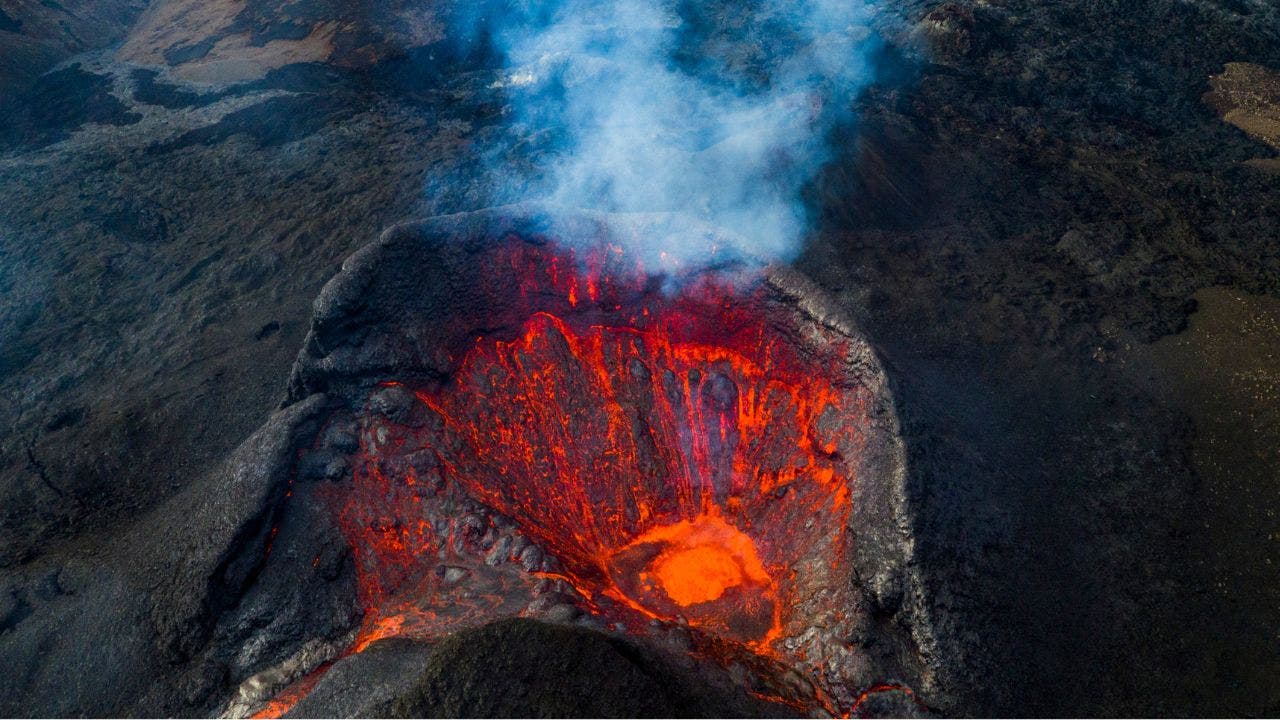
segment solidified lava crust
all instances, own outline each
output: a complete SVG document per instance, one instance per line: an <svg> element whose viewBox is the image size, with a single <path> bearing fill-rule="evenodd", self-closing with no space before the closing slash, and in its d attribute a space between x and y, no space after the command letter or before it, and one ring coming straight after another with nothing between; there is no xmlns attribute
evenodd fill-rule
<svg viewBox="0 0 1280 720"><path fill-rule="evenodd" d="M461 251L430 245L464 270L448 300L406 299L405 270L360 271L361 299L322 296L294 386L344 387L351 410L336 414L326 435L345 434L347 478L318 488L355 559L358 601L365 614L347 656L390 636L431 640L468 627L516 616L577 623L638 638L660 648L725 668L747 693L802 713L849 714L911 669L865 650L883 587L901 583L902 548L889 492L871 486L895 481L894 446L886 442L885 391L865 343L758 266L728 260L715 269L645 268L599 230L588 250L571 251L543 235L487 215L479 221L487 239ZM377 251L379 267L416 255L396 251L407 233L422 252L421 230L389 234ZM278 696L259 716L281 715L315 683L321 668ZM412 313L390 319L386 308L412 310L415 302L453 304L414 330ZM373 353L349 341L354 317L377 318L389 327L357 336ZM859 523L875 521L860 548ZM452 230L476 235L473 225Z"/></svg>

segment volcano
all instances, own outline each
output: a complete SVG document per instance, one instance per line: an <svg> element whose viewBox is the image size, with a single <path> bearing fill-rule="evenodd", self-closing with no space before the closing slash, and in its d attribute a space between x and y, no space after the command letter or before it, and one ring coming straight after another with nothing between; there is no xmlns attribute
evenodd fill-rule
<svg viewBox="0 0 1280 720"><path fill-rule="evenodd" d="M1257 0L931 0L924 2L437 3L240 0L0 0L0 670L0 717L364 716L688 716L937 714L986 717L1280 715L1280 366L1280 159L1280 3ZM535 198L612 210L681 210L739 233L783 270L733 254L722 230L670 217L588 214L532 205L453 214Z"/></svg>
<svg viewBox="0 0 1280 720"><path fill-rule="evenodd" d="M888 383L871 347L801 276L732 254L716 231L670 216L572 215L518 206L400 225L351 258L316 301L316 316L291 380L291 402L321 402L326 409L313 441L300 451L283 504L285 521L272 528L267 553L281 543L306 560L289 517L298 503L339 530L351 558L359 620L352 634L330 643L331 652L293 659L246 681L227 713L277 717L324 690L328 672L392 640L428 643L506 618L530 618L615 634L711 673L728 672L730 684L771 712L859 713L869 697L887 693L912 712L922 707L914 689L927 690L927 625L910 565L911 547L902 482L902 454ZM659 256L656 268L631 251L650 235L675 231L707 246L708 263L688 268Z"/></svg>

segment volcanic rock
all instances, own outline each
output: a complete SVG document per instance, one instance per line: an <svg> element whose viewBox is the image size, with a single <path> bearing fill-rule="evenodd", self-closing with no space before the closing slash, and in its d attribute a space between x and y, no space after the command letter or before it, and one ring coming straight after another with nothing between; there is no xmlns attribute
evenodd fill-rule
<svg viewBox="0 0 1280 720"><path fill-rule="evenodd" d="M787 709L756 701L735 691L728 678L700 676L625 639L581 628L568 628L525 620L507 620L459 633L433 646L402 640L382 640L364 652L338 662L285 717L503 717L529 714L531 708L548 717L792 717Z"/></svg>
<svg viewBox="0 0 1280 720"><path fill-rule="evenodd" d="M856 320L883 355L901 425L916 558L951 713L985 715L1275 714L1279 668L1272 644L1279 571L1262 479L1277 476L1274 456L1205 446L1280 447L1264 422L1244 445L1230 441L1242 415L1227 388L1264 378L1267 366L1141 359L1175 345L1188 357L1264 358L1222 319L1215 296L1258 307L1274 300L1280 215L1266 137L1233 125L1203 96L1229 77L1235 112L1264 121L1267 74L1280 67L1280 6L1240 0L910 2L880 6L878 80L856 101L857 124L835 135L828 167L805 194L817 227L796 264ZM294 658L317 629L341 652L357 624L354 562L327 509L272 478L269 492L236 495L273 508L230 508L218 532L245 527L244 517L283 520L267 558L261 535L212 538L189 568L173 548L200 496L228 488L227 459L274 414L311 318L311 302L344 259L392 223L536 196L536 170L555 148L556 128L535 132L512 121L492 57L454 52L453 36L394 57L418 41L394 28L396 7L300 2L284 7L207 3L220 20L165 34L155 3L146 33L110 2L0 3L0 62L18 81L0 90L0 426L0 667L0 710L9 715L218 714L246 677ZM699 58L752 71L768 38L742 21L741 3L697 4L709 40L689 43ZM330 417L330 429L305 439L347 458L360 447L354 418ZM241 607L225 584L188 575L221 555L258 600ZM146 67L120 61L112 49L77 56L47 76L34 75L75 53L128 35ZM317 611L288 610L272 633L262 633L289 582ZM328 24L352 20L352 53L315 44ZM187 82L184 67L221 78L262 77L231 85ZM849 630L852 641L874 637L882 618L872 613ZM917 599L887 584L878 591L886 606ZM218 597L203 611L183 594ZM217 652L201 650L201 637L220 638Z"/></svg>

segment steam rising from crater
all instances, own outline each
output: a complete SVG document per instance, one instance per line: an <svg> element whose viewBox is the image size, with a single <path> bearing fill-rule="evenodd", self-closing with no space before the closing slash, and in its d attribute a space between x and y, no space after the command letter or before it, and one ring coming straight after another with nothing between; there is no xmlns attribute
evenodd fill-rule
<svg viewBox="0 0 1280 720"><path fill-rule="evenodd" d="M835 125L849 122L853 98L872 79L869 56L877 41L867 25L874 8L865 0L763 0L741 3L638 0L561 0L530 7L476 10L470 29L488 38L506 62L499 85L506 91L523 135L547 151L534 157L546 199L551 205L617 212L676 212L728 230L740 250L766 260L787 260L799 251L809 223L801 189L829 157L826 136ZM707 248L691 241L687 229L674 228L668 237L645 237L633 252L643 257L696 263Z"/></svg>

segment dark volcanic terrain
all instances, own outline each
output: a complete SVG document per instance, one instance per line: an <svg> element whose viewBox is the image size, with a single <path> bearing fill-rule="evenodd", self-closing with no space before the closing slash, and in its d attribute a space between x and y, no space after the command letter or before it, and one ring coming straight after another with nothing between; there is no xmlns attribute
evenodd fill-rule
<svg viewBox="0 0 1280 720"><path fill-rule="evenodd" d="M948 668L938 712L963 715L1280 715L1280 106L1280 6L1270 0L905 0L883 4L873 29L883 35L875 83L856 99L853 122L833 133L833 159L804 191L816 224L794 266L822 288L878 349L894 389L906 452L917 565ZM346 258L396 222L505 204L535 196L557 134L515 122L488 47L450 35L459 8L447 3L234 0L46 3L0 1L0 576L0 715L218 715L244 680L302 650L253 646L231 659L207 651L261 596L257 572L234 561L261 538L246 530L217 548L218 531L249 528L275 502L244 453L288 459L295 447L275 442L320 412L312 399L280 409L320 291ZM627 715L661 678L670 691L645 712L706 714L718 696L692 697L685 676L615 642L515 622L481 629L474 645L382 650L428 670L391 708L404 713L507 713L506 682L473 669L491 649L573 665L556 644L581 642L613 670L589 712ZM770 39L742 24L735 3L702 2L690 53L751 64ZM345 605L317 606L294 619L336 639L359 623ZM532 676L534 713L562 713L577 684L556 695ZM349 583L339 556L328 581ZM454 661L469 669L455 677L439 668ZM476 688L474 706L453 682Z"/></svg>

